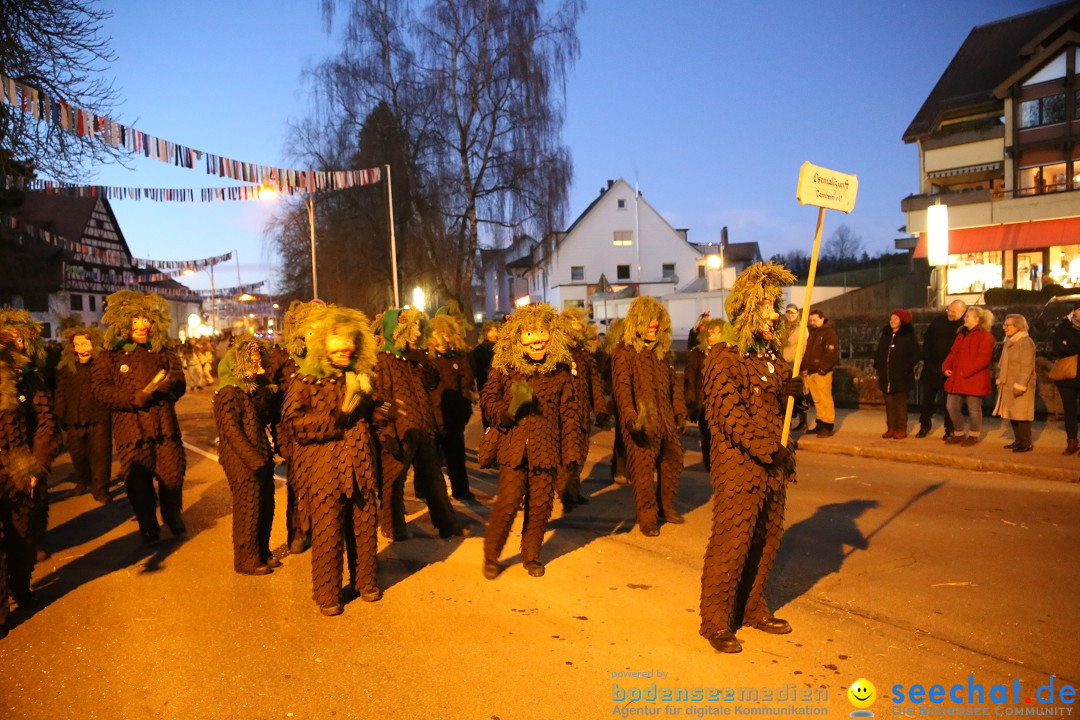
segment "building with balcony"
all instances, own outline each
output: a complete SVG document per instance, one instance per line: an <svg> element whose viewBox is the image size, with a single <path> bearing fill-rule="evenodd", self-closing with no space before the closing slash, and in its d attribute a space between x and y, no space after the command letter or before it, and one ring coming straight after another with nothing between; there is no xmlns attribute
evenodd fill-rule
<svg viewBox="0 0 1080 720"><path fill-rule="evenodd" d="M929 206L947 205L949 236L948 261L942 272L946 298L961 297L974 302L990 287L1037 289L1048 283L1080 288L1080 2L1071 0L973 28L903 135L904 142L917 145L919 156L919 191L901 201L911 239L896 244L914 248L915 257L927 257Z"/></svg>

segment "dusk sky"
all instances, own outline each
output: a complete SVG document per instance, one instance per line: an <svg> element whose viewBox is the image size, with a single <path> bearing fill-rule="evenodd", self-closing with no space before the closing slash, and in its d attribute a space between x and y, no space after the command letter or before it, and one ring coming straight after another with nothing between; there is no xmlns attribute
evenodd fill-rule
<svg viewBox="0 0 1080 720"><path fill-rule="evenodd" d="M567 225L588 205L608 179L625 178L675 227L688 229L691 242L717 242L725 225L733 242L759 241L763 255L811 246L817 211L795 201L798 168L805 161L859 176L859 194L853 214L826 213L825 238L842 222L851 226L871 253L890 248L905 220L899 201L918 189L917 149L902 142L901 135L972 27L1050 4L1031 0L914 0L907 2L661 2L657 0L591 0L579 24L581 54L568 84L565 138L575 161ZM305 116L308 102L303 70L337 50L337 39L325 33L317 0L157 3L114 0L100 4L114 13L105 26L118 60L110 68L123 102L115 119L155 136L226 157L267 165L282 165L288 120ZM273 208L257 202L173 203L114 201L112 205L134 255L156 259L193 260L237 249L239 261L214 270L217 287L257 281L269 278L272 263L262 229ZM100 166L85 178L88 183L142 187L213 187L230 183L204 173L141 159L122 166ZM209 288L209 276L183 279L190 287Z"/></svg>

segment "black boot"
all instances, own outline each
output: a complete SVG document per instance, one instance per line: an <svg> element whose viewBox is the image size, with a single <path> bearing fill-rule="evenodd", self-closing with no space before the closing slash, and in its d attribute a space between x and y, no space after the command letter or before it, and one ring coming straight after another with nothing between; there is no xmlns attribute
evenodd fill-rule
<svg viewBox="0 0 1080 720"><path fill-rule="evenodd" d="M825 438L832 437L834 433L833 429L835 424L829 423L818 422L817 427L819 427L816 434L820 438Z"/></svg>

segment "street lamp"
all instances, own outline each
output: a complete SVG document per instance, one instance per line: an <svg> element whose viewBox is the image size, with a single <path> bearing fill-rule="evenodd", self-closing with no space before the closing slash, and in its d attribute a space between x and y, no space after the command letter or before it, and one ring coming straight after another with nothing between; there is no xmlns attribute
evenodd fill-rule
<svg viewBox="0 0 1080 720"><path fill-rule="evenodd" d="M216 296L213 271L214 263L210 263L208 268L202 268L208 270L210 278L211 318L211 329L215 334L217 330L217 315ZM183 268L182 275L189 277L195 275L195 269L191 267Z"/></svg>
<svg viewBox="0 0 1080 720"><path fill-rule="evenodd" d="M426 299L424 291L419 287L415 287L413 290L413 299L412 303L413 307L422 312L424 312L426 303Z"/></svg>
<svg viewBox="0 0 1080 720"><path fill-rule="evenodd" d="M927 207L927 250L928 264L935 269L937 290L936 299L938 307L944 306L946 285L944 275L947 271L949 251L949 231L948 206L940 203Z"/></svg>

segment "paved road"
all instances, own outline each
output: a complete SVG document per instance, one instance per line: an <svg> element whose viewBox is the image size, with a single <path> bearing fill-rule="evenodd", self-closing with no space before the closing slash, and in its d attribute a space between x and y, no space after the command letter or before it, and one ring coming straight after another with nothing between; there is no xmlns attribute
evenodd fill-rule
<svg viewBox="0 0 1080 720"><path fill-rule="evenodd" d="M229 491L218 465L198 452L191 452L184 513L193 536L150 553L143 551L125 501L99 508L89 497L71 497L65 456L56 469L49 546L53 555L34 574L41 608L20 622L0 645L0 718L606 718L621 709L694 716L753 703L630 703L634 688L731 687L815 694L824 700L794 704L848 716L845 688L861 676L874 682L883 698L874 708L879 716L893 714L888 691L893 685L966 683L969 674L986 687L1019 679L1026 694L1056 675L1056 685L1080 681L1080 652L1076 651L1080 486L1007 475L981 474L862 458L800 453L800 481L790 490L787 533L770 590L773 606L796 630L786 637L744 630L742 655L717 655L697 633L700 567L710 519L708 483L696 452L688 451L681 500L688 524L664 527L659 538L645 538L633 527L631 493L606 481L610 432L593 437L589 507L552 521L543 551L549 573L532 579L515 563L493 582L481 577L482 538L439 541L421 504L409 501L414 539L388 546L380 542L380 581L386 597L375 605L352 601L338 618L321 617L310 597L309 556L286 556L284 567L267 577L240 577L231 572ZM184 419L185 439L193 448L211 449L213 432L208 418ZM486 499L494 492L494 475L474 468L475 486ZM488 507L464 511L481 534ZM516 558L517 527L503 560ZM274 529L275 546L283 542L283 524ZM612 675L653 671L652 678ZM279 520L285 491L279 488Z"/></svg>

